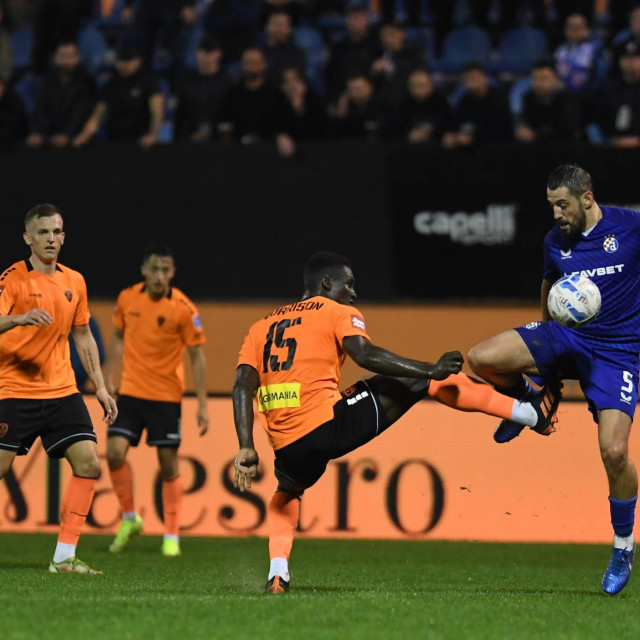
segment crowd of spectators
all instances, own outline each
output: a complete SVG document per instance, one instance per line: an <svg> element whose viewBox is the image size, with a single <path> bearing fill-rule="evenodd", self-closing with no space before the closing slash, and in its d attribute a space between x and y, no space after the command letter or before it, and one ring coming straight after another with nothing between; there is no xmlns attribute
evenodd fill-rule
<svg viewBox="0 0 640 640"><path fill-rule="evenodd" d="M510 141L521 144L582 141L628 147L640 146L640 0L412 0L377 0L355 3L342 0L27 0L0 0L0 145L83 147L98 141L136 141L144 147L182 139L197 143L274 141L283 157L295 154L298 141L332 139L398 140L454 148ZM509 33L539 36L544 44L541 54L516 70L501 46ZM28 65L13 65L11 45L25 30L32 37ZM491 47L487 58L477 60L464 41L483 33ZM449 62L455 32L461 42ZM96 42L104 46L97 64L95 58Z"/></svg>

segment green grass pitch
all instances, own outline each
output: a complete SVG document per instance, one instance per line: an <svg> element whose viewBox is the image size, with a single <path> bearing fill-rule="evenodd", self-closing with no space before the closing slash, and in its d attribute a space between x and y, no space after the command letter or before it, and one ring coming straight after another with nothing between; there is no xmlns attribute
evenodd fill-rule
<svg viewBox="0 0 640 640"><path fill-rule="evenodd" d="M292 591L279 597L262 594L268 567L266 540L260 539L225 539L183 538L181 558L163 558L159 552L160 539L152 536L133 539L130 548L117 557L106 551L111 538L86 535L81 541L79 557L105 572L103 576L51 575L46 570L56 541L52 535L1 534L0 539L0 636L3 640L64 639L236 639L312 640L317 638L354 639L511 639L530 638L621 639L638 637L640 630L640 576L633 577L623 593L612 598L600 592L600 581L610 550L604 546L491 544L420 541L416 542L297 540L292 557Z"/></svg>

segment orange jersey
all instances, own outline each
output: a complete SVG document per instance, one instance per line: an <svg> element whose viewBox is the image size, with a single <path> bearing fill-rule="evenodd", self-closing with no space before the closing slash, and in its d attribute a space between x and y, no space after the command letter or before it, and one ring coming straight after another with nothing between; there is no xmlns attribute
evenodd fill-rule
<svg viewBox="0 0 640 640"><path fill-rule="evenodd" d="M46 310L52 316L52 324L46 327L24 326L15 327L0 335L0 399L16 398L29 399L48 399L64 397L78 392L74 373L71 365L68 336L73 326L88 324L90 318L85 281L81 274L60 264L53 275L43 274L35 270L27 259L10 266L0 277L0 315L20 315L37 308Z"/></svg>
<svg viewBox="0 0 640 640"><path fill-rule="evenodd" d="M340 369L346 357L342 344L345 337L355 335L368 338L363 317L355 307L340 304L321 295L274 310L270 315L254 324L245 338L237 365L249 365L259 373L260 387L256 396L259 416L274 449L279 449L299 439L310 431L333 418L333 406L341 397L339 390Z"/></svg>
<svg viewBox="0 0 640 640"><path fill-rule="evenodd" d="M169 402L180 402L185 389L183 359L184 348L205 344L205 339L197 309L184 293L176 288L170 288L166 297L153 301L145 291L145 283L139 283L122 291L119 296L113 318L114 324L123 331L124 346L122 379L119 393L142 399Z"/></svg>

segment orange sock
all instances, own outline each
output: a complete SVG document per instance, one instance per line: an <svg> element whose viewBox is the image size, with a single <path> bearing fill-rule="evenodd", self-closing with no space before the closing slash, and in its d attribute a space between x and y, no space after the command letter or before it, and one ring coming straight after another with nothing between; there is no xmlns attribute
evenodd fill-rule
<svg viewBox="0 0 640 640"><path fill-rule="evenodd" d="M183 495L183 485L181 476L177 476L171 480L163 480L162 485L162 495L164 518L165 530L166 534L178 536L180 523L181 504Z"/></svg>
<svg viewBox="0 0 640 640"><path fill-rule="evenodd" d="M269 539L269 550L270 558L289 558L293 542L294 534L298 524L300 511L300 499L288 493L279 491L275 493L270 502L267 515Z"/></svg>
<svg viewBox="0 0 640 640"><path fill-rule="evenodd" d="M73 475L64 494L61 507L61 523L57 542L76 546L80 536L93 499L95 488L96 478L83 478Z"/></svg>
<svg viewBox="0 0 640 640"><path fill-rule="evenodd" d="M443 404L461 411L476 411L502 418L511 419L514 406L514 399L499 393L491 385L474 380L463 373L451 375L442 381L431 380L427 394Z"/></svg>
<svg viewBox="0 0 640 640"><path fill-rule="evenodd" d="M114 470L110 469L110 473L112 484L119 502L120 508L122 513L129 513L135 511L133 492L133 484L131 467L127 460L120 467Z"/></svg>

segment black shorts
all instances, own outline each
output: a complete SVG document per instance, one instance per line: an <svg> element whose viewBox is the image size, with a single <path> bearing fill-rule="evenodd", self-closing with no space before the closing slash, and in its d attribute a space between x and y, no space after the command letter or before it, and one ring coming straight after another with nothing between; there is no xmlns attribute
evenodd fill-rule
<svg viewBox="0 0 640 640"><path fill-rule="evenodd" d="M334 406L334 418L318 427L295 442L275 451L275 467L278 472L300 486L308 488L317 482L324 472L329 461L341 457L365 444L387 429L391 424L382 409L377 398L366 381L362 380L343 392L342 397Z"/></svg>
<svg viewBox="0 0 640 640"><path fill-rule="evenodd" d="M28 453L35 440L39 436L48 455L53 458L62 458L69 446L79 441L86 440L97 441L89 414L81 395L77 393L66 397L51 399L8 399L0 400L0 449L16 452L20 456Z"/></svg>
<svg viewBox="0 0 640 640"><path fill-rule="evenodd" d="M118 415L115 422L108 429L108 436L118 436L125 437L134 448L139 444L143 430L147 429L147 444L151 446L168 447L179 447L181 440L181 403L146 400L120 394L117 401L118 409Z"/></svg>

